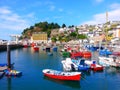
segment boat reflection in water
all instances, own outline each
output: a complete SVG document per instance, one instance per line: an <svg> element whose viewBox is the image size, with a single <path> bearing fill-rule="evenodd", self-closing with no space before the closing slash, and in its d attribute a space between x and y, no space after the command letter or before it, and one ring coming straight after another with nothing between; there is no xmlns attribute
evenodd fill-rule
<svg viewBox="0 0 120 90"><path fill-rule="evenodd" d="M78 90L81 86L80 85L80 81L67 81L54 79L44 76L44 79L54 82L60 84L73 88L78 88Z"/></svg>
<svg viewBox="0 0 120 90"><path fill-rule="evenodd" d="M115 76L113 75L120 74L120 68L112 67L106 67L105 70L106 75Z"/></svg>

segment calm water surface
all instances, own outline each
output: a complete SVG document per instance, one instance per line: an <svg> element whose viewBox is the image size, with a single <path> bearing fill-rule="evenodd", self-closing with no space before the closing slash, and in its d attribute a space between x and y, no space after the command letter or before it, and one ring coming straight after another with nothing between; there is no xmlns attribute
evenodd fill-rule
<svg viewBox="0 0 120 90"><path fill-rule="evenodd" d="M81 80L77 82L71 81L64 81L56 80L49 78L43 76L42 70L48 68L62 71L62 66L61 62L62 58L59 53L60 52L53 52L53 56L48 56L46 52L42 51L36 52L33 51L33 48L23 48L21 49L12 50L11 53L11 62L13 62L15 63L14 68L15 69L23 72L23 74L20 78L16 77L9 78L5 76L4 77L0 79L0 90L54 90L52 89L57 90L120 90L120 69L112 68L114 67L107 68L102 72L94 72L92 71L88 72L84 72L83 71ZM0 63L4 63L7 62L7 53L5 52L0 52ZM93 53L93 55L92 59L97 59L96 53Z"/></svg>

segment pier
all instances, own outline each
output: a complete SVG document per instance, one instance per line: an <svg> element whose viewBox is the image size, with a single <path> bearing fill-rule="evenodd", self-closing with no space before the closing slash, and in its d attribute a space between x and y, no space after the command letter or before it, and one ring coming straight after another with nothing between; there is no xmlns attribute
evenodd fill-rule
<svg viewBox="0 0 120 90"><path fill-rule="evenodd" d="M14 44L10 45L11 50L12 49L21 48L24 46L20 44ZM7 49L7 45L5 43L4 45L0 45L0 51L6 51Z"/></svg>

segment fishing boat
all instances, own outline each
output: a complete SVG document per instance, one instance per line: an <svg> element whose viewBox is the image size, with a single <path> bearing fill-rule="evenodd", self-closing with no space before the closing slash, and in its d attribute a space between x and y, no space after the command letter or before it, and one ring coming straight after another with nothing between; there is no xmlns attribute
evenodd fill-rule
<svg viewBox="0 0 120 90"><path fill-rule="evenodd" d="M34 51L39 51L39 47L37 46L35 46L33 47Z"/></svg>
<svg viewBox="0 0 120 90"><path fill-rule="evenodd" d="M72 62L71 58L66 58L66 59L61 61L61 62L63 66L64 71L77 71L78 70L78 66L74 63Z"/></svg>
<svg viewBox="0 0 120 90"><path fill-rule="evenodd" d="M95 60L89 61L90 60L86 60L85 63L91 66L89 67L94 71L103 71L104 67L101 65L97 64Z"/></svg>
<svg viewBox="0 0 120 90"><path fill-rule="evenodd" d="M92 57L92 53L89 51L83 51L83 58L91 58Z"/></svg>
<svg viewBox="0 0 120 90"><path fill-rule="evenodd" d="M51 49L56 52L57 52L58 48L59 47L55 46Z"/></svg>
<svg viewBox="0 0 120 90"><path fill-rule="evenodd" d="M113 51L112 55L119 56L120 56L120 52L118 51L114 52Z"/></svg>
<svg viewBox="0 0 120 90"><path fill-rule="evenodd" d="M68 80L79 81L81 78L81 72L68 72L60 71L49 69L45 69L42 71L45 77L46 76L54 79L63 80Z"/></svg>
<svg viewBox="0 0 120 90"><path fill-rule="evenodd" d="M104 56L108 56L112 54L112 53L113 52L108 49L104 49L99 51L99 55Z"/></svg>
<svg viewBox="0 0 120 90"><path fill-rule="evenodd" d="M13 70L8 70L8 69L4 71L6 76L21 76L22 74L22 72L21 71Z"/></svg>
<svg viewBox="0 0 120 90"><path fill-rule="evenodd" d="M76 64L78 68L78 71L87 71L91 68L90 67L89 65L85 63L85 59L81 59L83 58L77 60L73 59L72 58L72 62Z"/></svg>
<svg viewBox="0 0 120 90"><path fill-rule="evenodd" d="M80 52L72 52L70 53L70 57L73 58L83 57L83 53L79 51Z"/></svg>
<svg viewBox="0 0 120 90"><path fill-rule="evenodd" d="M99 56L99 63L104 66L111 66L116 67L120 67L120 59L119 59L116 57L111 57Z"/></svg>
<svg viewBox="0 0 120 90"><path fill-rule="evenodd" d="M65 58L70 57L70 52L64 51L62 51L62 56Z"/></svg>
<svg viewBox="0 0 120 90"><path fill-rule="evenodd" d="M90 66L86 64L85 65L85 60L83 59L78 60L69 58L66 58L66 60L61 61L63 65L63 69L66 71L86 71L90 69Z"/></svg>

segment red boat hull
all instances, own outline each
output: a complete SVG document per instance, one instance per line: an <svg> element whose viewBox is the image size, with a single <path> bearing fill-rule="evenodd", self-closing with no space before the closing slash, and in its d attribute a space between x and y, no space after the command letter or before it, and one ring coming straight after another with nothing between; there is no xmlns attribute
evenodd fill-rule
<svg viewBox="0 0 120 90"><path fill-rule="evenodd" d="M25 49L26 47L27 49L28 45L23 45Z"/></svg>
<svg viewBox="0 0 120 90"><path fill-rule="evenodd" d="M83 53L83 57L86 58L91 58L92 55L91 52L86 51L84 52Z"/></svg>
<svg viewBox="0 0 120 90"><path fill-rule="evenodd" d="M96 65L92 64L91 65L91 69L94 71L103 71L103 66L96 67Z"/></svg>
<svg viewBox="0 0 120 90"><path fill-rule="evenodd" d="M34 51L39 51L39 48L38 47L34 47Z"/></svg>
<svg viewBox="0 0 120 90"><path fill-rule="evenodd" d="M44 73L45 76L55 79L64 80L70 80L79 81L81 79L81 75L68 76L61 75L57 75Z"/></svg>

